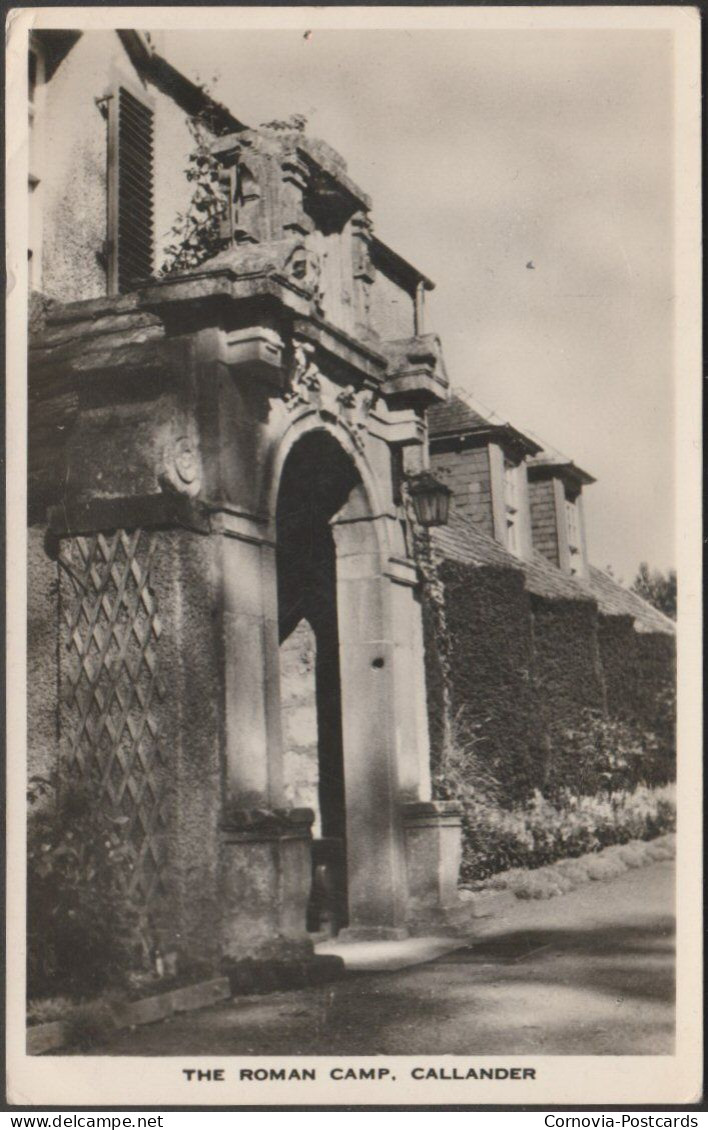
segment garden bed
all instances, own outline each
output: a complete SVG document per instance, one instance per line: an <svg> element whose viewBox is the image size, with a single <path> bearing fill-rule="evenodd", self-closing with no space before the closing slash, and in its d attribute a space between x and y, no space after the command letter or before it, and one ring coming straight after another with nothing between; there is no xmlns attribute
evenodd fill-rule
<svg viewBox="0 0 708 1130"><path fill-rule="evenodd" d="M675 858L675 833L669 833L651 840L634 840L624 844L618 844L574 858L567 858L536 869L513 868L481 880L463 883L460 888L460 896L463 901L476 902L493 893L513 894L518 899L546 899L567 893L588 882L614 878L631 869Z"/></svg>
<svg viewBox="0 0 708 1130"><path fill-rule="evenodd" d="M164 1019L173 1014L204 1007L232 997L229 977L220 977L197 983L183 985L155 995L134 1000L100 998L86 1003L67 1007L61 1019L27 1026L26 1051L28 1055L39 1055L70 1044L86 1045L111 1030L150 1023Z"/></svg>

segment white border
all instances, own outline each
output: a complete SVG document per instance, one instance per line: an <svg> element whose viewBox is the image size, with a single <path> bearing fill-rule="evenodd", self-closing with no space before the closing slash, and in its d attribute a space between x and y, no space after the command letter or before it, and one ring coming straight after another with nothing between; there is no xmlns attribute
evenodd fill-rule
<svg viewBox="0 0 708 1130"><path fill-rule="evenodd" d="M701 880L701 475L700 46L699 14L693 7L481 8L79 8L15 9L8 15L7 152L9 275L7 355L8 561L8 909L7 1052L10 1101L16 1104L177 1105L401 1104L674 1104L698 1100L701 1084L702 1043ZM664 28L674 31L676 97L675 212L676 314L675 351L679 614L679 757L677 1049L674 1057L484 1057L484 1065L536 1067L537 1082L413 1083L409 1073L413 1063L479 1065L481 1057L356 1058L357 1064L391 1065L396 1083L335 1083L327 1077L331 1067L345 1058L268 1057L273 1066L318 1066L318 1083L232 1084L236 1066L254 1061L192 1056L166 1059L24 1056L24 891L26 659L26 365L27 275L26 252L27 208L26 49L28 30L33 27L229 29L406 28L429 29L510 28ZM182 1066L224 1066L228 1084L195 1091L181 1076Z"/></svg>

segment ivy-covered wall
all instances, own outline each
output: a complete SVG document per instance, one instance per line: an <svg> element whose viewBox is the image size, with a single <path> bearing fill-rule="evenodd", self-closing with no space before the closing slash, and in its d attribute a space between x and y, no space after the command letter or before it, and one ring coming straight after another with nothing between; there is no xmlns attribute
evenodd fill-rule
<svg viewBox="0 0 708 1130"><path fill-rule="evenodd" d="M634 629L632 617L599 615L598 620L598 641L605 682L608 712L611 716L628 720L633 719L636 713L638 661L637 646L638 633Z"/></svg>
<svg viewBox="0 0 708 1130"><path fill-rule="evenodd" d="M636 697L635 716L646 727L655 730L666 741L675 725L675 704L676 662L675 643L674 638L658 633L637 633L636 644L637 651L636 672Z"/></svg>
<svg viewBox="0 0 708 1130"><path fill-rule="evenodd" d="M587 724L588 711L657 733L668 752L673 746L672 688L674 677L674 638L668 634L637 632L632 616L600 614L596 601L580 592L577 600L546 597L530 591L522 568L464 563L447 559L438 563L435 584L425 586L424 621L430 733L434 772L440 764L447 740L463 751L469 749L488 766L499 783L503 802L509 805L527 798L534 788L550 790L561 784L582 791L586 778L577 745L566 736Z"/></svg>
<svg viewBox="0 0 708 1130"><path fill-rule="evenodd" d="M448 561L439 569L444 593L441 614L437 619L437 632L446 633L445 648L447 663L446 672L451 735L458 745L473 746L478 756L488 764L510 799L520 799L542 783L544 770L544 740L537 723L534 693L534 660L533 627L528 596L521 571L492 567L476 568ZM444 697L438 691L431 702L431 743L434 749L444 729L439 720ZM440 639L425 649L436 656L441 649ZM425 617L429 632L433 617Z"/></svg>
<svg viewBox="0 0 708 1130"><path fill-rule="evenodd" d="M532 595L531 601L534 623L534 639L536 663L536 692L537 704L546 725L552 730L572 724L582 710L588 708L605 709L605 689L598 645L597 608L590 600L552 600Z"/></svg>

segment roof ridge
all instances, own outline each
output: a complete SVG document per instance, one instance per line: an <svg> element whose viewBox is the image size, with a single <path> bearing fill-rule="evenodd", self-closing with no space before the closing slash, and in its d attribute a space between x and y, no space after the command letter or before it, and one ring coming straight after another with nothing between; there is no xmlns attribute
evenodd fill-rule
<svg viewBox="0 0 708 1130"><path fill-rule="evenodd" d="M548 442L531 429L521 425L513 424L510 419L505 419L494 409L485 404L469 391L457 385L450 388L451 394L457 395L469 407L478 414L488 416L490 423L499 423L512 427L539 445L542 450L537 456L531 456L530 459L534 459L545 454L553 456L558 461L575 465L573 459L558 448Z"/></svg>

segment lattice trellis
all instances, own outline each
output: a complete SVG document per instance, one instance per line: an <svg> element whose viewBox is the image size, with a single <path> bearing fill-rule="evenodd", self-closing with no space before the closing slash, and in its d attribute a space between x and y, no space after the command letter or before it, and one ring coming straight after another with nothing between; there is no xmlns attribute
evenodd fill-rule
<svg viewBox="0 0 708 1130"><path fill-rule="evenodd" d="M115 813L127 817L132 865L126 872L126 886L147 919L163 891L165 862L164 831L166 824L166 776L159 704L165 693L159 674L157 646L162 631L154 597L150 588L150 572L156 546L155 536L142 530L120 530L110 534L65 539L61 551L62 701L62 736L71 769L84 779L96 780L100 798Z"/></svg>

